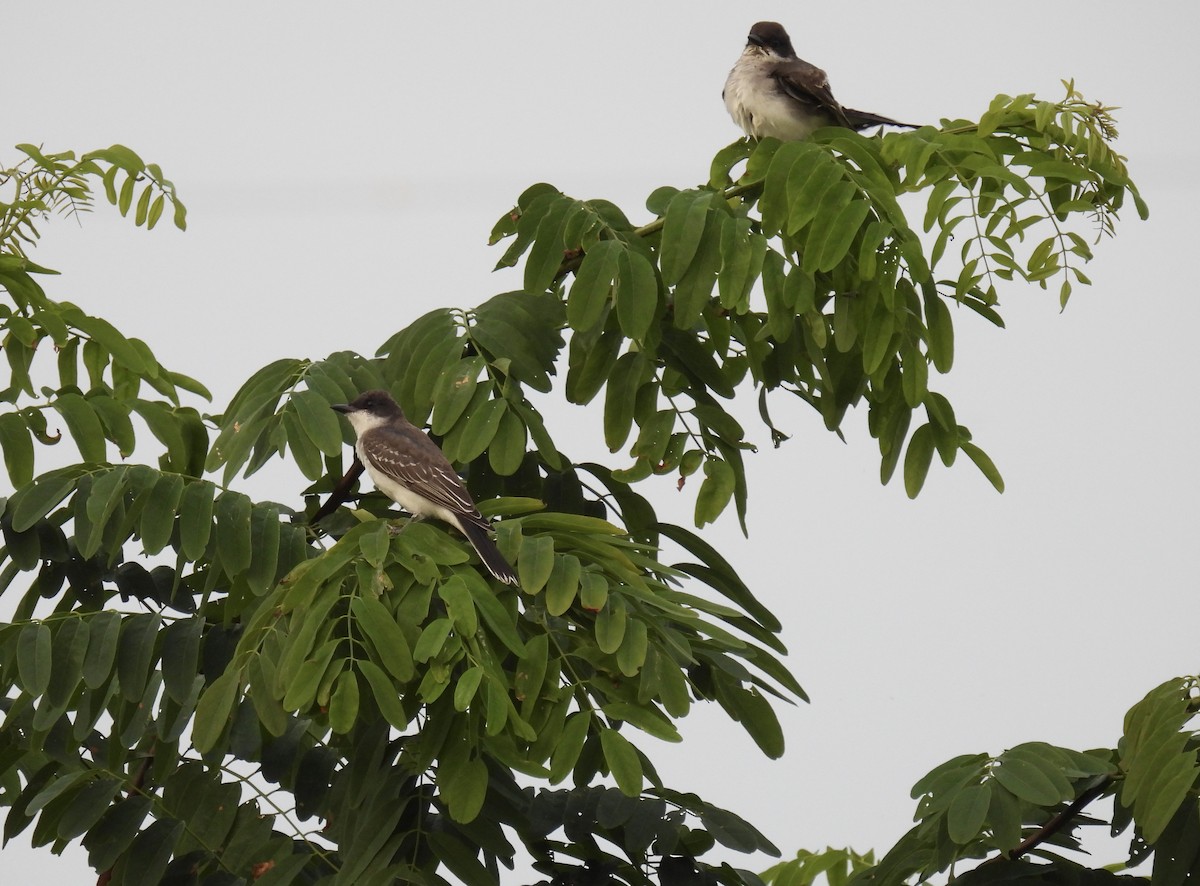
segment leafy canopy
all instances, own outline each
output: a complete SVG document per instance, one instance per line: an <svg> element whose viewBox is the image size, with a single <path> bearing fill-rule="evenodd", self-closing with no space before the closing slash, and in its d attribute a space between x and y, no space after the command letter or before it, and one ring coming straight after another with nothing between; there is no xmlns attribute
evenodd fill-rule
<svg viewBox="0 0 1200 886"><path fill-rule="evenodd" d="M1070 89L1061 103L1000 96L980 119L869 138L832 127L801 143L739 141L717 153L706 185L653 192L645 225L605 200L578 201L543 183L529 188L492 231L505 268L523 263L521 286L470 309L436 309L389 337L376 353L279 360L255 372L220 412L204 412L205 386L161 364L147 344L45 291L28 252L49 215L89 211L97 182L121 212L152 228L170 205L178 228L187 217L171 183L127 148L50 155L25 144L21 163L0 173L0 280L8 383L1 396L0 443L13 493L2 502L3 590L18 596L12 620L0 627L0 802L8 806L4 840L32 827L33 844L57 850L80 839L94 868L115 883L494 883L522 850L554 882L762 883L755 874L704 858L713 849L779 852L746 820L662 781L638 736L680 741L676 724L697 702L716 702L771 757L785 750L773 704L806 698L784 663L779 621L694 529L662 522L637 483L652 475L696 476L695 529L719 518L731 502L744 530L749 497L743 460L756 446L727 404L757 394L758 414L775 446L787 439L768 409L780 393L805 400L832 432L862 403L887 483L899 467L909 496L918 495L935 454L949 467L961 452L1000 490L1001 474L931 381L953 368L955 319L1002 324L997 288L1014 279L1055 287L1064 306L1092 250L1081 229L1109 233L1126 198L1146 212L1111 141L1112 118ZM805 853L763 875L774 882L924 879L960 860L1016 851L1069 804L1115 790L1143 845L1200 840L1193 825L1195 752L1186 732L1192 683L1174 681L1135 708L1118 751L1081 753L1038 743L950 761L917 784L918 826L878 861L849 852ZM357 489L348 429L328 407L379 386L391 390L414 423L427 424L497 527L498 546L519 571L519 589L491 583L464 540L440 524L405 524L378 493ZM573 461L526 393L555 391L571 404L602 400L605 444L623 458L614 466ZM279 455L294 465L298 484L280 502L252 500L237 484ZM45 447L73 444L78 461L39 473ZM1032 871L994 866L1019 879L1069 870L1061 859Z"/></svg>

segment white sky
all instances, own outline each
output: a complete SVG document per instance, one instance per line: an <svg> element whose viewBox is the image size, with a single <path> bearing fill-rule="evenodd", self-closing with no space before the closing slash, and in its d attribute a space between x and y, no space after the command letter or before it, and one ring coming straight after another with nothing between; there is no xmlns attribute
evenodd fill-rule
<svg viewBox="0 0 1200 886"><path fill-rule="evenodd" d="M705 180L711 155L738 136L719 99L725 76L754 20L776 19L788 26L799 54L828 70L837 97L852 106L916 122L981 114L997 92L1061 98L1060 78L1074 78L1086 97L1119 106L1120 149L1152 210L1146 224L1130 209L1087 272L1097 285L1079 289L1062 315L1054 293L1014 284L1000 291L1007 332L958 311L955 371L933 381L1003 470L1009 490L1000 497L968 463L934 471L916 503L878 481L878 459L861 410L846 420L847 446L822 430L816 414L777 400L775 420L795 437L776 452L755 428L762 451L750 461L750 542L743 541L731 513L707 534L786 624L791 666L815 703L781 712L790 750L780 762L765 761L745 734L716 710L688 717L683 745L652 750L666 780L751 818L786 852L830 844L885 849L910 826L909 786L934 765L960 752L992 752L1032 738L1082 748L1112 745L1126 709L1165 678L1196 671L1197 498L1195 342L1200 316L1191 276L1199 128L1191 103L1200 81L1200 6L1186 0L1148 4L1015 0L1002 8L956 2L762 3L454 4L221 2L198 4L3 3L7 71L0 150L27 140L57 151L125 144L164 168L189 208L189 231L138 231L105 205L79 227L65 220L48 224L35 260L64 272L47 289L147 340L165 364L206 381L220 406L251 371L283 355L317 358L346 347L370 354L389 334L436 305L470 306L520 284L516 274L489 274L500 252L484 245L492 223L528 184L545 179L577 197L607 197L641 220L645 196L662 183L686 187ZM82 851L57 859L28 851L23 837L4 850L5 873L34 872L46 883L88 882ZM555 409L548 420L561 445L578 458L600 457L598 405ZM687 523L695 487L678 496L668 482L648 487L665 518ZM284 500L303 484L277 470L271 497Z"/></svg>

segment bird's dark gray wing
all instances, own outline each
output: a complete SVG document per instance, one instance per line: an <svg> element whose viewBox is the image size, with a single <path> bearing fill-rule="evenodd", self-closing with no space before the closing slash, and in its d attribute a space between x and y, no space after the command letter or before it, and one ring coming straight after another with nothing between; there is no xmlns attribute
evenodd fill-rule
<svg viewBox="0 0 1200 886"><path fill-rule="evenodd" d="M791 98L802 105L812 114L826 116L835 124L850 127L842 107L833 96L825 72L821 69L801 59L775 65L772 75L783 92Z"/></svg>
<svg viewBox="0 0 1200 886"><path fill-rule="evenodd" d="M880 125L913 128L919 128L914 124L908 124L877 114L844 107L843 111L852 129L859 130Z"/></svg>
<svg viewBox="0 0 1200 886"><path fill-rule="evenodd" d="M441 451L422 431L411 425L403 429L384 427L372 429L364 435L362 442L367 455L378 470L413 492L434 503L474 521L482 521L476 506L461 480Z"/></svg>

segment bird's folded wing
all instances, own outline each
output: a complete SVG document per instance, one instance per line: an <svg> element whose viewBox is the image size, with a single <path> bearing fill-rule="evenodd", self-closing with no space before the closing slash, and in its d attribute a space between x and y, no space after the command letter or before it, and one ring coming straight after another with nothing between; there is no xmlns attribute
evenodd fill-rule
<svg viewBox="0 0 1200 886"><path fill-rule="evenodd" d="M459 477L430 440L429 445L433 452L413 451L408 447L389 445L369 445L373 441L368 441L368 455L377 469L409 490L448 510L471 517L477 514L476 506Z"/></svg>
<svg viewBox="0 0 1200 886"><path fill-rule="evenodd" d="M815 114L828 114L840 125L848 125L841 107L832 94L825 72L821 69L802 60L797 60L777 65L772 74L785 94L808 108Z"/></svg>

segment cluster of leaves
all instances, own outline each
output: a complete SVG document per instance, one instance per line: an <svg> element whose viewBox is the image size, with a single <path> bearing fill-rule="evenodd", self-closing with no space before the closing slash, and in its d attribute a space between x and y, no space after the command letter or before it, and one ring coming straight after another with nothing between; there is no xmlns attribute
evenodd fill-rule
<svg viewBox="0 0 1200 886"><path fill-rule="evenodd" d="M754 446L725 405L748 379L777 444L766 396L779 387L809 402L836 432L848 408L865 399L888 479L905 449L906 488L916 495L935 450L948 465L960 449L999 487L999 474L927 379L953 363L952 300L998 322L990 280L960 273L939 280L897 201L907 191L934 190L939 207L926 220L948 238L961 205L985 228L997 213L1009 219L967 245L978 251L1015 243L1049 211L1060 227L1081 213L1110 218L1132 186L1103 142L1105 111L1070 99L1049 113L1029 98L996 104L972 136L966 125L869 139L835 129L799 144L739 142L718 154L708 186L650 195L656 220L637 228L609 202L572 200L546 184L529 188L493 235L513 239L500 265L525 261L523 286L468 310L435 310L389 338L376 355L280 360L254 373L220 415L205 415L180 401L204 386L160 365L147 346L71 305L47 299L21 249L37 236L31 221L65 206L87 207L95 176L124 213L133 206L135 180L147 180L134 221L156 221L171 184L127 150L43 157L11 174L31 181L55 164L75 172L20 189L26 236L0 245L0 280L13 304L1 307L11 374L0 438L15 491L0 512L5 541L2 587L31 576L12 623L0 629L0 690L8 712L0 732L0 802L9 805L5 839L32 827L34 844L59 848L81 836L94 866L119 883L443 882L441 871L473 884L497 883L521 846L549 880L755 884L754 874L700 859L717 844L742 852L776 850L741 818L663 785L636 735L673 741L693 702L715 700L769 756L783 753L783 736L769 699L805 697L780 660L779 623L716 551L689 529L661 522L634 484L652 474L703 472L694 522L710 523L733 501L744 526L748 495L742 456ZM488 581L465 541L440 525L392 523L386 498L353 492L357 467L343 463L352 436L329 406L386 387L461 469L521 580L517 589ZM604 438L614 452L633 441L627 468L575 462L560 449L526 391L550 392L565 349L565 396L582 405L604 393ZM232 486L280 455L302 476L290 504L254 501ZM59 442L45 416L58 412L82 462L36 475L35 446ZM937 818L972 846L978 793ZM1035 803L999 777L1009 764L981 764L976 787ZM57 352L57 385L35 388L37 344L49 341ZM151 448L156 464L110 462L109 442L123 459ZM807 876L861 861L807 862ZM689 562L666 564L659 549L669 541ZM922 407L929 421L908 435L912 413Z"/></svg>
<svg viewBox="0 0 1200 886"><path fill-rule="evenodd" d="M34 145L22 144L15 148L26 157L13 166L0 170L0 251L23 257L25 248L35 244L41 235L36 225L54 214L76 215L91 211L93 203L92 179L101 181L107 198L125 217L133 208L136 225L152 229L159 221L168 203L172 206L174 224L181 230L186 227L186 208L177 198L173 183L165 178L158 164L147 164L133 151L121 144L88 152L77 158L72 151L47 154Z"/></svg>
<svg viewBox="0 0 1200 886"><path fill-rule="evenodd" d="M849 848L828 848L820 853L800 849L795 858L780 862L762 873L762 880L771 886L810 886L820 877L824 877L829 886L846 886L853 875L872 867L875 863L873 853L860 854Z"/></svg>
<svg viewBox="0 0 1200 886"><path fill-rule="evenodd" d="M111 202L127 213L139 185L143 183L134 221L154 227L167 200L174 206L174 224L183 229L187 212L156 164L147 164L123 145L90 152L77 160L72 152L45 154L31 145L19 145L27 160L0 171L0 194L6 187L14 192L9 202L0 201L0 288L8 297L0 306L0 324L8 370L0 401L12 407L0 415L0 443L7 473L15 488L28 484L35 474L35 443L54 445L62 435L50 432L51 422L62 419L84 462L105 464L110 442L121 458L131 457L136 446L135 417L167 448L160 463L166 469L190 476L199 475L208 446L207 431L196 409L181 405L182 392L210 397L200 382L162 366L144 341L124 335L105 319L89 314L73 303L49 299L36 277L57 273L32 262L23 251L39 237L37 223L55 212L80 213L92 206L91 180L101 181ZM55 376L54 385L39 387L35 380ZM144 388L160 398L142 396Z"/></svg>
<svg viewBox="0 0 1200 886"><path fill-rule="evenodd" d="M119 882L231 882L253 878L386 882L446 868L469 880L493 880L516 851L500 828L507 825L550 875L597 863L636 883L657 867L700 872L696 859L719 842L743 852L774 848L738 817L666 788L628 736L633 729L678 742L674 724L696 700L716 699L743 723L768 754L782 754L782 731L764 694L804 693L778 660L777 624L712 548L680 527L664 527L705 563L685 565L762 619L682 591L684 572L659 562L654 548L602 519L606 510L550 441L520 384L550 390L545 366L559 353L562 305L552 297L510 293L469 312L435 312L392 338L375 360L341 353L322 361L283 360L256 373L218 417L180 403L180 393L208 394L198 382L164 368L145 344L71 304L51 300L30 274L47 273L10 245L1 282L13 300L3 315L11 373L0 437L15 493L0 502L5 587L30 574L12 621L0 631L0 683L6 699L0 798L10 806L5 839L32 827L34 844L60 848L81 836L93 865ZM535 496L491 500L488 513L504 515L500 543L521 574L522 592L497 593L469 563L469 548L440 528L418 524L395 534L384 519L389 503L374 495L310 528L319 495L341 477L347 432L329 407L371 387L393 387L420 422L433 415L447 455L469 466L482 496L489 480ZM253 500L228 484L285 452L310 483L304 509ZM37 447L72 440L82 462L37 474ZM64 188L85 208L96 155L88 155ZM566 791L518 789L513 772L577 785ZM575 848L583 833L611 840L625 855ZM630 495L646 537L660 532L647 503ZM110 463L147 449L161 443L157 465ZM45 195L16 207L31 220L58 204ZM301 827L314 814L329 822L319 838ZM606 801L592 783L602 775L618 784ZM272 784L292 793L295 803L277 804ZM741 874L727 867L720 881L740 882ZM103 154L125 160L133 153L114 147ZM56 412L64 432L49 432ZM168 399L145 399L147 386ZM533 463L558 469L542 477Z"/></svg>
<svg viewBox="0 0 1200 886"><path fill-rule="evenodd" d="M1000 96L978 124L961 121L870 139L833 127L804 142L739 141L716 155L708 185L682 191L663 187L647 200L656 220L637 228L605 201L578 201L544 184L529 188L493 231L493 241L513 238L499 265L512 265L525 252L525 292L565 291L566 321L571 332L566 397L583 405L605 390L605 441L615 453L637 428L632 465L617 476L631 482L655 473L691 474L703 464L705 478L697 497L696 524L712 521L732 497L744 525L747 492L741 453L750 446L740 425L722 405L747 378L760 389L759 411L776 444L785 437L769 418L767 395L781 388L814 406L830 430L839 430L847 409L865 400L870 432L880 442L882 480L887 483L904 456L904 482L910 497L920 492L935 451L947 466L963 451L999 490L1000 473L956 418L948 399L929 388L929 365L944 374L954 363L953 302L1001 326L994 280L1019 276L1042 283L1058 272L1087 282L1077 266L1092 254L1072 225L1081 218L1108 230L1127 195L1147 214L1121 160L1106 142L1115 134L1107 109L1084 103L1071 87L1063 103ZM937 234L928 256L899 203L900 196L927 191L925 230ZM964 220L974 228L950 277L939 272L948 243ZM1053 229L1021 265L1013 257L1029 233L1043 225ZM729 171L743 161L747 164L735 184ZM918 408L927 419L910 432Z"/></svg>
<svg viewBox="0 0 1200 886"><path fill-rule="evenodd" d="M1155 853L1150 884L1176 884L1200 872L1200 821L1197 817L1197 792L1200 788L1199 739L1187 726L1197 713L1196 695L1200 677L1171 679L1152 691L1126 714L1122 737L1116 749L1080 752L1039 742L1020 744L995 757L984 754L963 755L941 764L915 784L912 794L918 801L915 826L876 864L862 869L853 882L883 885L921 881L973 860L988 859L955 879L974 884L995 880L1027 882L1071 880L1094 883L1113 877L1106 871L1091 871L1060 853L1081 850L1080 828L1108 824L1114 837L1133 825L1128 867L1133 867ZM1114 811L1108 823L1083 813L1092 801L1114 797ZM1028 862L1025 855L1038 855L1042 863Z"/></svg>

